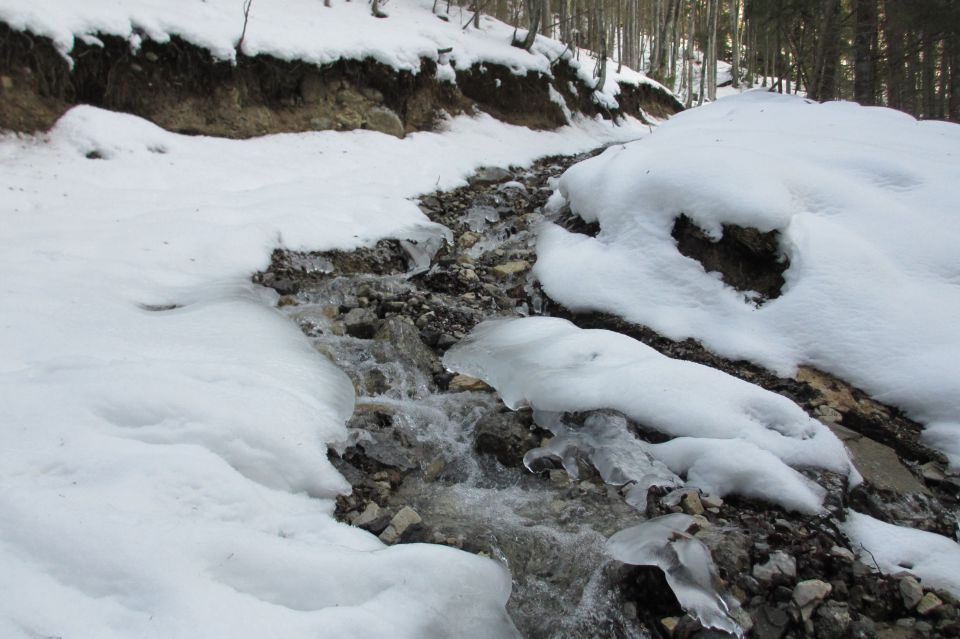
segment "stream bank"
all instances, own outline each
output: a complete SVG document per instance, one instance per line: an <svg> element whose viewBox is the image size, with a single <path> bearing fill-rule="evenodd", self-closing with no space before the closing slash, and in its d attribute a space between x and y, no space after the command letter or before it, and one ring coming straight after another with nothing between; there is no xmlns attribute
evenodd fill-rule
<svg viewBox="0 0 960 639"><path fill-rule="evenodd" d="M683 613L658 569L623 565L607 557L604 543L613 533L658 515L684 511L697 519L696 537L712 550L719 574L718 589L727 595L738 623L756 637L946 637L960 635L957 600L948 593L926 589L909 577L880 575L839 530L848 506L886 521L954 536L958 483L945 472L942 457L919 442L920 426L837 379L808 368L795 379L782 379L747 363L720 359L693 340L675 342L607 315L574 313L547 300L528 274L535 257L535 231L554 178L581 158L546 158L527 170L483 169L463 189L421 197L421 209L453 232L453 243L437 248L387 241L360 251L317 254L276 251L270 268L255 280L278 291L280 307L353 381L359 397L348 442L330 457L355 489L338 501L337 517L380 536L386 543L435 542L494 557L510 569L514 582L508 610L524 637L704 637L717 635ZM445 372L439 358L484 318L539 314L567 317L583 328L606 328L627 334L670 356L702 363L787 396L841 435L867 481L851 491L844 478L820 471L803 471L828 490L828 515L807 517L748 499L653 489L642 502L628 503L629 487L609 483L583 450L575 452L573 471L542 457L533 464L527 453L544 445L552 436L542 418L527 411L510 412L481 381ZM632 435L655 442L665 437L607 410L564 418L577 425L591 418L621 422ZM560 220L575 229L577 220Z"/></svg>

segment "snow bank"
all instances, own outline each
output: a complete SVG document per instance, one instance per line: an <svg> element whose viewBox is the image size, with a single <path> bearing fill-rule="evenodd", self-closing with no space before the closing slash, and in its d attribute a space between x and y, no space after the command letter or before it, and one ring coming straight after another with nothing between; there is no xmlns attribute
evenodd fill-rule
<svg viewBox="0 0 960 639"><path fill-rule="evenodd" d="M960 545L947 537L924 531L892 525L850 510L843 528L852 541L863 549L860 559L868 565L876 565L886 574L911 573L920 579L925 587L944 589L960 597Z"/></svg>
<svg viewBox="0 0 960 639"><path fill-rule="evenodd" d="M601 234L595 239L550 226L540 235L535 273L550 296L572 309L603 309L677 339L696 337L722 356L750 359L787 376L803 363L826 370L861 387L880 400L903 408L914 418L929 425L930 441L950 455L954 468L960 467L960 378L955 374L960 350L955 318L960 314L960 271L955 250L960 241L955 189L960 180L960 126L920 121L898 112L843 103L814 104L798 98L754 91L678 115L642 142L614 149L570 169L562 178L553 206L568 204L583 218L600 222ZM724 222L782 232L781 248L790 261L783 294L759 308L679 252L670 233L675 219L682 212L717 237Z"/></svg>
<svg viewBox="0 0 960 639"><path fill-rule="evenodd" d="M421 237L444 231L426 220L410 196L459 185L477 166L527 162L539 155L585 150L605 141L645 133L639 124L617 128L591 121L553 133L537 133L482 117L451 120L443 133L414 134L403 140L372 132L283 135L244 141L173 135L132 116L77 106L45 137L0 137L0 407L0 635L94 637L342 637L513 636L503 608L510 591L509 574L493 561L437 546L384 546L373 536L333 521L333 496L350 488L326 459L327 444L346 438L344 423L353 408L353 389L345 375L313 350L295 326L270 307L276 295L250 284L250 273L267 266L272 248L311 249L353 248L386 237Z"/></svg>
<svg viewBox="0 0 960 639"><path fill-rule="evenodd" d="M790 466L816 467L846 473L851 465L842 443L822 424L808 417L802 409L783 397L706 366L669 358L633 339L612 331L580 329L565 319L538 317L486 321L474 329L466 339L448 351L443 361L448 368L481 379L497 389L507 406L516 409L527 405L544 412L576 412L610 408L621 412L642 425L675 437L666 443L644 446L651 455L707 493L722 495L733 493L752 496L804 512L816 512L821 507L824 491Z"/></svg>
<svg viewBox="0 0 960 639"><path fill-rule="evenodd" d="M446 22L432 12L433 0L398 0L382 6L390 17L380 20L370 15L369 2L336 0L327 8L321 0L254 0L242 45L244 55L266 54L284 60L326 64L342 59L362 60L368 57L399 70L419 72L422 58L440 62L439 76L450 81L458 70L485 63L504 65L518 74L536 72L551 75L551 63L561 56L573 57L560 42L539 35L530 53L511 45L514 28L489 16L483 16L479 28L463 28L473 13L456 7ZM231 61L236 59L236 49L244 25L243 0L45 0L0 0L0 20L18 29L50 37L66 56L73 49L75 37L113 35L128 39L135 50L144 37L164 43L173 35L209 50L216 59ZM610 64L606 84L597 97L602 104L615 107L620 81L628 84L655 83L642 74L625 68L618 73L615 64ZM570 61L581 78L593 85L593 62ZM453 49L441 60L440 50Z"/></svg>

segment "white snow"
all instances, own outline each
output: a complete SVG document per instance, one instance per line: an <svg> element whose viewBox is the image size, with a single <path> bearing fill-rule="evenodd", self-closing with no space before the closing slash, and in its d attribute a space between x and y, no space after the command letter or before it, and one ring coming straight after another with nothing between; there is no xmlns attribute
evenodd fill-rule
<svg viewBox="0 0 960 639"><path fill-rule="evenodd" d="M273 247L320 250L368 245L384 237L425 239L445 232L425 218L410 197L461 184L476 167L525 163L540 155L575 152L647 132L636 122L620 128L589 120L550 134L504 125L486 117L452 119L440 133L417 133L402 140L372 132L279 135L244 141L174 135L132 116L77 106L47 136L0 136L0 464L0 635L7 637L340 637L513 636L503 607L510 592L509 574L493 561L434 545L385 546L372 535L333 521L333 496L350 488L326 459L327 445L343 440L354 392L346 376L315 351L296 327L271 307L277 296L250 283L250 273L267 266Z"/></svg>
<svg viewBox="0 0 960 639"><path fill-rule="evenodd" d="M764 499L806 513L820 510L824 491L790 466L823 468L847 474L851 464L842 443L822 424L808 417L803 410L788 399L706 366L669 358L631 338L611 331L580 329L566 320L544 317L485 321L445 354L444 363L449 369L482 379L498 391L506 405L514 409L526 406L553 413L611 409L618 410L641 425L675 437L667 443L643 446L647 452L678 474L685 474L689 485L717 495L736 493Z"/></svg>
<svg viewBox="0 0 960 639"><path fill-rule="evenodd" d="M747 358L784 375L792 375L798 365L807 364L831 372L928 425L929 441L950 455L954 468L960 467L960 377L956 373L960 349L955 317L960 316L960 269L955 253L960 241L955 192L960 179L960 126L938 122L919 122L901 112L846 103L814 104L799 98L752 91L678 115L641 142L612 149L567 171L551 203L556 208L567 204L586 221L598 221L603 231L595 239L550 225L541 232L535 273L549 295L571 309L601 309L650 327L671 338L698 337L710 349L730 358ZM694 261L680 254L671 235L672 222L682 212L716 237L726 223L782 232L781 250L791 260L782 296L758 307Z"/></svg>
<svg viewBox="0 0 960 639"><path fill-rule="evenodd" d="M479 29L465 26L473 13L457 6L446 21L432 13L433 0L397 0L382 5L389 18L373 18L368 1L334 0L329 8L320 0L253 0L241 51L248 56L264 54L284 60L298 60L321 65L344 59L360 60L370 58L394 68L418 73L423 59L439 62L437 77L451 82L457 72L482 63L501 64L517 74L536 73L551 75L551 64L562 55L570 60L581 78L593 85L594 62L585 51L582 65L561 42L539 35L530 52L511 46L514 28L486 15L481 18ZM75 37L87 41L96 34L117 36L129 40L134 50L145 37L162 43L174 36L209 50L216 59L234 61L244 23L243 0L46 0L0 0L0 20L18 29L49 37L65 56L72 52ZM620 82L627 84L656 83L641 73L609 63L607 81L596 97L604 106L615 107Z"/></svg>
<svg viewBox="0 0 960 639"><path fill-rule="evenodd" d="M926 588L940 588L960 597L960 544L946 537L928 532L889 524L860 513L849 511L843 529L853 543L864 549L859 555L860 560L869 566L877 565L886 574L910 573L920 579Z"/></svg>

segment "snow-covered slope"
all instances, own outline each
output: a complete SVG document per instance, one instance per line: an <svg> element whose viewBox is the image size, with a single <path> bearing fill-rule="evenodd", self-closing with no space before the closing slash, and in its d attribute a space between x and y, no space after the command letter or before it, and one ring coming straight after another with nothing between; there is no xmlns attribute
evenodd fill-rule
<svg viewBox="0 0 960 639"><path fill-rule="evenodd" d="M536 273L549 294L570 308L605 309L674 338L697 337L722 356L751 359L786 375L802 364L810 364L840 376L925 423L930 442L950 455L954 466L960 466L960 346L955 319L960 313L960 266L955 248L960 242L955 189L960 180L960 126L919 121L896 111L844 103L814 104L798 98L755 91L678 115L643 141L611 150L566 172L553 205L569 204L582 218L599 221L603 231L595 239L553 226L541 233ZM718 238L724 223L782 232L782 250L791 260L782 295L758 308L692 259L680 254L670 231L681 212Z"/></svg>
<svg viewBox="0 0 960 639"><path fill-rule="evenodd" d="M371 534L333 521L333 496L350 488L326 459L327 444L345 439L344 422L353 407L353 389L345 375L312 349L298 329L271 308L273 294L250 284L250 273L267 266L272 248L350 248L386 237L414 237L439 232L407 197L459 184L477 165L521 163L539 155L584 150L606 140L640 135L647 128L589 123L541 134L482 117L452 120L441 133L414 134L403 140L371 132L284 135L242 142L171 134L132 116L77 106L46 137L0 137L0 384L0 635L7 637L254 637L511 636L513 629L503 609L511 585L506 571L493 561L442 547L414 545L387 548Z"/></svg>
<svg viewBox="0 0 960 639"><path fill-rule="evenodd" d="M551 75L551 64L561 56L572 57L565 44L539 35L530 53L512 45L513 28L489 16L482 16L479 29L465 26L473 13L455 6L444 21L432 12L433 0L396 0L383 6L389 17L381 20L370 15L369 2L336 0L327 8L321 0L254 0L241 48L245 55L267 54L283 60L303 61L320 65L343 59L363 60L368 57L398 70L419 72L423 59L439 62L438 76L451 81L458 71L483 63L501 64L519 74L538 72ZM51 38L59 50L68 56L76 38L89 39L97 34L125 37L134 49L145 38L164 43L174 35L210 51L219 60L235 60L244 25L243 0L86 0L80 3L69 0L0 0L0 19L15 28ZM644 83L659 85L640 73L610 62L605 85L596 97L607 106L615 106L620 82L633 85ZM584 61L570 60L580 77L592 84L595 61L585 54Z"/></svg>

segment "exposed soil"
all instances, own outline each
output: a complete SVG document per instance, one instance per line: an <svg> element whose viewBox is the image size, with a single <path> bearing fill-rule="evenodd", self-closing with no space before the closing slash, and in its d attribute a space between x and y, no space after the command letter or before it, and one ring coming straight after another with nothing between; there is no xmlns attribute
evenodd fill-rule
<svg viewBox="0 0 960 639"><path fill-rule="evenodd" d="M541 129L554 128L566 123L561 108L549 98L552 84L567 98L570 109L590 115L600 114L611 118L626 113L642 118L644 111L661 117L683 109L673 96L650 87L623 87L623 108L614 114L600 110L590 99L590 91L564 60L555 65L555 80L540 74L517 75L504 67L489 64L458 73L459 86L436 80L436 63L424 59L418 73L395 70L373 60L343 60L323 66L281 60L267 55L237 56L236 64L215 60L208 51L176 37L163 44L145 38L136 52L123 38L97 34L99 42L76 40L72 53L73 69L47 38L12 29L0 21L0 129L28 132L46 130L73 104L86 104L136 114L174 132L244 138L279 132L372 129L400 136L407 132L432 129L443 114L457 114L479 109L507 122Z"/></svg>

